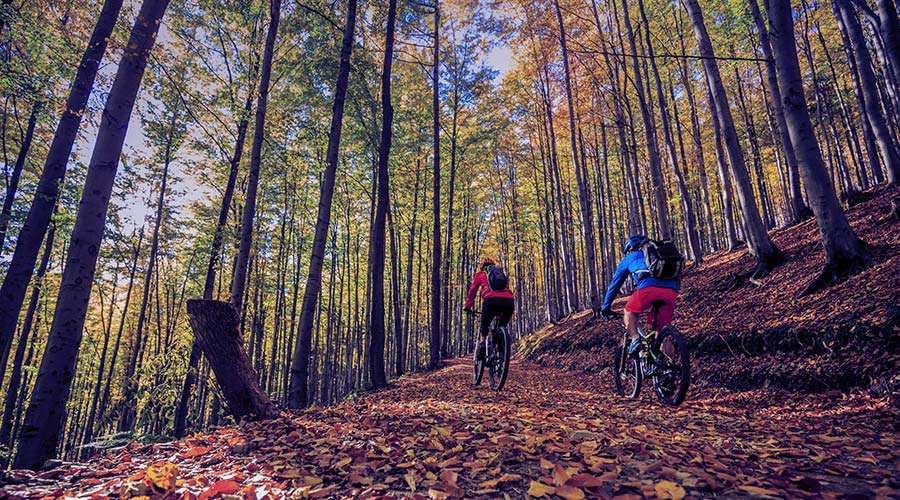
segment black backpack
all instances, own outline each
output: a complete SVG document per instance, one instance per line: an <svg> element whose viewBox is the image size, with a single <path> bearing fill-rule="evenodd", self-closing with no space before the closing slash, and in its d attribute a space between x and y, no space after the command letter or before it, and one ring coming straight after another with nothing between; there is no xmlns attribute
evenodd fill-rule
<svg viewBox="0 0 900 500"><path fill-rule="evenodd" d="M668 239L664 240L657 240L649 239L641 246L647 271L641 273L641 278L648 276L659 279L667 280L680 278L684 268L685 258L679 251L672 240Z"/></svg>
<svg viewBox="0 0 900 500"><path fill-rule="evenodd" d="M487 278L489 288L493 291L504 291L508 289L508 278L500 267L491 265L486 268L485 271Z"/></svg>

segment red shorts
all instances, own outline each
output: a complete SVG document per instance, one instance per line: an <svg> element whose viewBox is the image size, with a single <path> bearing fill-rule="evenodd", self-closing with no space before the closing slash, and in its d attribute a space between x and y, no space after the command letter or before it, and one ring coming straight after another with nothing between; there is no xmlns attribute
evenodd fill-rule
<svg viewBox="0 0 900 500"><path fill-rule="evenodd" d="M632 294L625 307L626 311L639 314L651 309L653 302L661 302L657 318L657 327L660 328L668 324L672 321L674 315L678 291L669 288L649 286L638 290ZM652 310L647 320L651 324L653 323Z"/></svg>

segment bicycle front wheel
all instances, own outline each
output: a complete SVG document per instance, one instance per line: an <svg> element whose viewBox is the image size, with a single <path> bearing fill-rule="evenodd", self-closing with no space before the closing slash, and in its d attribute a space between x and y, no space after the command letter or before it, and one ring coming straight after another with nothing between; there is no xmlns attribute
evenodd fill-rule
<svg viewBox="0 0 900 500"><path fill-rule="evenodd" d="M616 392L620 396L631 398L636 398L640 393L642 381L642 373L640 367L639 360L626 354L625 347L619 346L615 352L613 372L615 379Z"/></svg>
<svg viewBox="0 0 900 500"><path fill-rule="evenodd" d="M508 377L511 350L509 336L505 327L493 333L495 351L492 353L494 358L489 369L490 384L491 388L498 391L502 389Z"/></svg>
<svg viewBox="0 0 900 500"><path fill-rule="evenodd" d="M686 339L671 326L666 326L660 331L657 346L658 356L655 363L655 369L652 377L655 391L659 400L666 405L676 406L684 402L690 381L690 362Z"/></svg>

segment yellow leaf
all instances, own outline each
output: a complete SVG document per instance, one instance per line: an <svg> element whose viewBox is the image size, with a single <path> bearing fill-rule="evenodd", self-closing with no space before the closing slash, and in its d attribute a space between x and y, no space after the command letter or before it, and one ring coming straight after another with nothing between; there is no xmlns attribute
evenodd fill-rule
<svg viewBox="0 0 900 500"><path fill-rule="evenodd" d="M562 485L556 488L556 494L562 497L567 500L580 500L585 498L585 494L580 488L569 486Z"/></svg>
<svg viewBox="0 0 900 500"><path fill-rule="evenodd" d="M655 491L658 498L662 499L681 500L686 496L685 489L673 482L664 480L655 485Z"/></svg>
<svg viewBox="0 0 900 500"><path fill-rule="evenodd" d="M540 461L540 467L543 469L552 469L554 468L554 464L550 461L545 458L541 458Z"/></svg>
<svg viewBox="0 0 900 500"><path fill-rule="evenodd" d="M300 478L305 475L298 469L290 469L275 473L276 477L285 478Z"/></svg>
<svg viewBox="0 0 900 500"><path fill-rule="evenodd" d="M551 495L555 493L556 489L555 487L546 485L537 481L531 480L527 494L536 497L542 497L546 495Z"/></svg>
<svg viewBox="0 0 900 500"><path fill-rule="evenodd" d="M563 469L561 465L555 464L553 472L553 480L555 485L558 486L565 484L570 478L569 474Z"/></svg>
<svg viewBox="0 0 900 500"><path fill-rule="evenodd" d="M313 485L317 485L322 483L323 481L322 479L314 476L304 476L303 479L305 484Z"/></svg>
<svg viewBox="0 0 900 500"><path fill-rule="evenodd" d="M352 458L348 457L334 464L333 468L340 468L351 463L352 462Z"/></svg>
<svg viewBox="0 0 900 500"><path fill-rule="evenodd" d="M407 473L403 476L406 482L410 489L410 491L415 492L416 490L416 481L414 475L411 473Z"/></svg>
<svg viewBox="0 0 900 500"><path fill-rule="evenodd" d="M171 490L175 488L177 479L179 474L179 468L174 464L167 462L163 464L153 464L147 468L146 477L153 485L167 491Z"/></svg>

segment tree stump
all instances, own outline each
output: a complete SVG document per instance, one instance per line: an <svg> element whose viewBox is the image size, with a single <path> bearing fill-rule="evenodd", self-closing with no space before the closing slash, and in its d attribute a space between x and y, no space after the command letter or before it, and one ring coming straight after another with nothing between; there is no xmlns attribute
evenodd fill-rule
<svg viewBox="0 0 900 500"><path fill-rule="evenodd" d="M237 419L265 419L277 417L280 413L273 401L263 392L259 385L257 373L253 368L244 348L239 329L239 315L230 303L220 301L195 299L187 301L187 310L196 342L208 360L223 394L229 412Z"/></svg>

